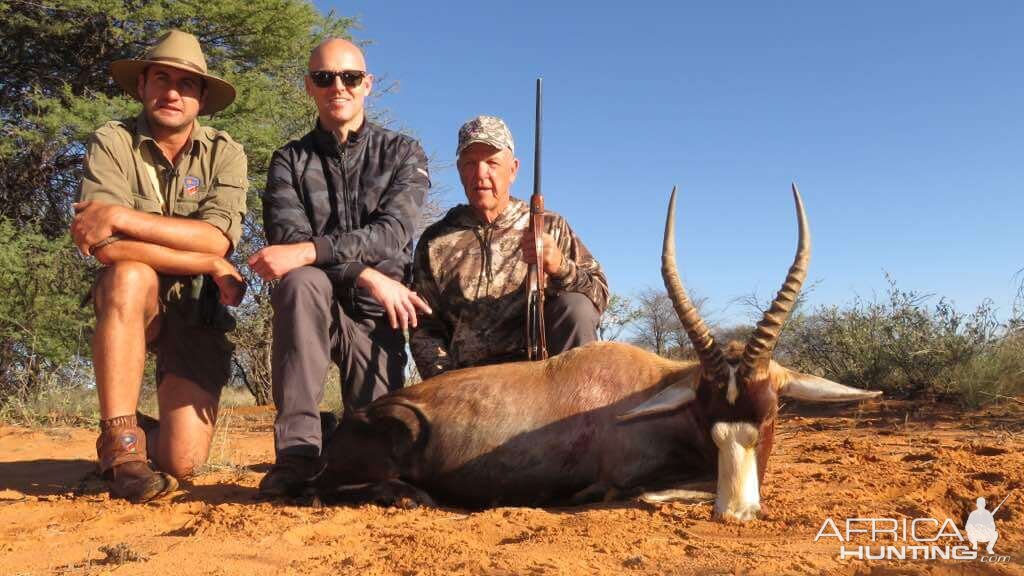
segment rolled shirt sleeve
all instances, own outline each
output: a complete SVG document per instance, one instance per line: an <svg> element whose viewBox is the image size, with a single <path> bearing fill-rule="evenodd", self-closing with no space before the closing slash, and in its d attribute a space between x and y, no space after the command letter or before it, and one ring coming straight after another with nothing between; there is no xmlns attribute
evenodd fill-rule
<svg viewBox="0 0 1024 576"><path fill-rule="evenodd" d="M220 230L229 240L233 248L238 245L242 234L242 223L246 210L246 197L248 189L247 160L241 145L232 141L223 148L222 156L213 170L214 176L210 191L200 203L196 218L208 223Z"/></svg>
<svg viewBox="0 0 1024 576"><path fill-rule="evenodd" d="M133 208L134 206L128 168L121 162L130 161L130 147L120 151L114 130L104 127L91 134L86 146L86 153L83 163L83 173L79 191L79 201L94 201Z"/></svg>

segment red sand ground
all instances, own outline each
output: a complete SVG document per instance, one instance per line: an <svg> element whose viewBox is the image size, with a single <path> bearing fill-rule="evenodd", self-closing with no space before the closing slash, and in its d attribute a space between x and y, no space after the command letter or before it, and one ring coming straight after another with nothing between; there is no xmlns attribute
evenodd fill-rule
<svg viewBox="0 0 1024 576"><path fill-rule="evenodd" d="M150 574L154 575L373 574L785 574L1024 573L1024 406L1012 403L969 414L946 408L889 402L817 412L785 410L762 494L763 517L745 525L712 521L710 505L618 503L570 509L505 508L473 513L450 509L390 510L376 506L316 508L279 505L255 500L256 486L272 460L271 413L260 409L225 409L208 470L169 500L138 506L108 499L94 475L94 432L90 430L0 427L0 575ZM832 537L813 542L826 516L841 526L847 517L952 518L961 530L977 496L986 496L992 506L1009 493L1010 497L995 517L1001 538L994 549L1007 563L837 560L838 544Z"/></svg>

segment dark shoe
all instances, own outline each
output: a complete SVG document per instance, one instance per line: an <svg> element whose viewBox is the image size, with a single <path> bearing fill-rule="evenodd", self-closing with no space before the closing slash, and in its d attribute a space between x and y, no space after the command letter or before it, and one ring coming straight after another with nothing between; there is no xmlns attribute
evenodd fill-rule
<svg viewBox="0 0 1024 576"><path fill-rule="evenodd" d="M320 411L320 420L322 439L323 443L325 446L339 425L339 418L335 413L327 411Z"/></svg>
<svg viewBox="0 0 1024 576"><path fill-rule="evenodd" d="M107 482L111 496L117 498L123 498L135 503L146 502L169 494L177 488L177 481L171 476L152 470L147 462L146 435L138 425L136 415L129 415L100 421L101 432L97 440L97 450L101 474Z"/></svg>
<svg viewBox="0 0 1024 576"><path fill-rule="evenodd" d="M313 482L322 470L323 466L319 458L294 456L279 456L277 461L263 478L260 483L259 490L260 495L267 498L292 497L301 495L313 486Z"/></svg>

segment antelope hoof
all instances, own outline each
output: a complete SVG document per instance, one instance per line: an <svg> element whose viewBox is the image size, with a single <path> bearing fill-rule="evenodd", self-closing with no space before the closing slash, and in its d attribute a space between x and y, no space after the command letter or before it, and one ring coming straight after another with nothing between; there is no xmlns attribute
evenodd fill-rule
<svg viewBox="0 0 1024 576"><path fill-rule="evenodd" d="M715 507L715 517L724 520L732 520L742 522L747 522L756 519L760 511L760 504L747 504L728 508L724 510L720 510L718 506Z"/></svg>

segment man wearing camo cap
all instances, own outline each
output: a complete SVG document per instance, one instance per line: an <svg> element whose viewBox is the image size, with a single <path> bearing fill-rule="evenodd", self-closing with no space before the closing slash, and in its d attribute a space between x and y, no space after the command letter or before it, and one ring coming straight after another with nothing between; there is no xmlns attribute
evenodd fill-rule
<svg viewBox="0 0 1024 576"><path fill-rule="evenodd" d="M479 116L462 125L458 135L457 166L468 202L451 209L441 220L427 228L417 244L414 259L414 289L432 307L433 315L422 317L411 338L411 350L422 378L428 378L451 369L527 359L524 327L526 308L525 283L528 265L538 260L529 232L530 205L509 195L519 167L510 130L499 117ZM540 259L548 277L545 310L548 350L553 355L596 340L596 329L610 294L602 268L560 215L549 211L545 212L544 253Z"/></svg>

